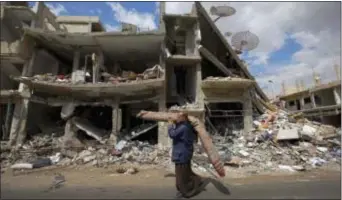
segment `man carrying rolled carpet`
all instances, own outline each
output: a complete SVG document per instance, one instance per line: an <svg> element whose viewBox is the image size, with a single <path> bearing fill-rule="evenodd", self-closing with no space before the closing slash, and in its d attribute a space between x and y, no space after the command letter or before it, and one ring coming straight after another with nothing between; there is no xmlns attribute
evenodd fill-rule
<svg viewBox="0 0 342 200"><path fill-rule="evenodd" d="M194 143L196 139L196 135L195 131L189 121L186 113L180 113L176 121L169 120L170 126L169 124L168 132L169 136L173 141L172 156L172 160L175 164L176 186L178 192L176 198L189 198L194 196L200 193L208 183L208 182L193 172L191 168L191 160L193 156L194 148Z"/></svg>

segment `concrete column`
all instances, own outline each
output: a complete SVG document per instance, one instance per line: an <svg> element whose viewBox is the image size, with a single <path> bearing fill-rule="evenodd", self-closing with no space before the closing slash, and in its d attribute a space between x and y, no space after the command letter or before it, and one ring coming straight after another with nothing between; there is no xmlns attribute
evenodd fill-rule
<svg viewBox="0 0 342 200"><path fill-rule="evenodd" d="M201 86L202 80L202 74L201 67L201 63L198 63L195 67L196 74L196 78L195 85L196 95L195 99L198 104L200 108L204 110L204 97ZM200 25L196 24L193 27L193 31L194 35L193 39L194 51L194 55L199 56L200 54L198 50L199 44L200 46L201 36L199 26Z"/></svg>
<svg viewBox="0 0 342 200"><path fill-rule="evenodd" d="M30 93L29 89L26 84L21 83L20 82L18 91L24 94L25 97L19 102L16 104L14 109L11 127L10 134L10 140L9 142L11 146L15 145L16 144L21 145L25 140L27 135L26 128L26 124L28 112L28 108ZM34 47L33 52L31 58L24 65L22 73L22 76L32 76L32 69L39 49L35 48Z"/></svg>
<svg viewBox="0 0 342 200"><path fill-rule="evenodd" d="M195 96L196 101L200 108L204 109L204 102L202 90L201 86L202 80L202 76L201 65L199 62L196 66L196 83L195 81L196 98Z"/></svg>
<svg viewBox="0 0 342 200"><path fill-rule="evenodd" d="M298 101L294 100L294 104L295 108L290 109L293 110L297 110L297 105L298 107L297 102Z"/></svg>
<svg viewBox="0 0 342 200"><path fill-rule="evenodd" d="M338 93L336 88L334 88L333 91L336 104L339 105L341 104L341 97L339 93Z"/></svg>
<svg viewBox="0 0 342 200"><path fill-rule="evenodd" d="M110 136L110 143L115 144L116 144L117 140L117 137L121 128L121 121L122 123L121 117L122 117L120 108L119 107L120 99L118 98L117 97L113 103L112 109L113 107L112 116L112 132Z"/></svg>
<svg viewBox="0 0 342 200"><path fill-rule="evenodd" d="M310 93L310 96L312 108L316 108L316 104L313 92L311 95Z"/></svg>
<svg viewBox="0 0 342 200"><path fill-rule="evenodd" d="M249 89L244 93L243 98L244 122L244 131L247 132L251 131L253 127L253 114L252 105L252 101Z"/></svg>
<svg viewBox="0 0 342 200"><path fill-rule="evenodd" d="M164 57L162 51L161 52L159 56L159 65L165 70L164 77L164 83L163 87L159 92L158 110L161 111L166 111L167 109L166 104L167 90L168 82L170 77L169 76L170 73L173 73L173 70L170 70L170 66L166 66ZM167 123L165 122L158 122L158 145L161 146L171 146L171 140L168 136L167 129ZM161 48L165 48L165 44L163 43L161 46Z"/></svg>
<svg viewBox="0 0 342 200"><path fill-rule="evenodd" d="M72 82L75 83L76 81L76 75L75 73L77 69L78 71L79 67L80 55L80 51L78 50L77 49L74 53L73 63L72 74Z"/></svg>
<svg viewBox="0 0 342 200"><path fill-rule="evenodd" d="M299 101L300 101L300 109L303 110L304 108L304 98L302 96Z"/></svg>
<svg viewBox="0 0 342 200"><path fill-rule="evenodd" d="M99 71L100 67L102 67L104 60L103 52L100 50L94 55L93 62L93 83L94 83L98 82L99 78Z"/></svg>
<svg viewBox="0 0 342 200"><path fill-rule="evenodd" d="M11 121L12 115L11 116L12 111L11 113L12 109L12 103L7 103L6 115L4 116L6 116L5 121L5 129L3 135L3 140L7 140L9 135L9 131L10 131L9 129Z"/></svg>
<svg viewBox="0 0 342 200"><path fill-rule="evenodd" d="M171 144L170 138L168 137L167 128L168 125L167 122L158 122L158 144L161 146L170 146ZM161 93L160 96L158 104L158 111L166 111L166 104L165 93Z"/></svg>

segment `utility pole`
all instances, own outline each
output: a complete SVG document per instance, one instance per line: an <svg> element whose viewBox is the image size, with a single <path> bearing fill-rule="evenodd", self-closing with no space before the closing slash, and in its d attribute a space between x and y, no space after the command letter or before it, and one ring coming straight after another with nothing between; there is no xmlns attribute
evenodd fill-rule
<svg viewBox="0 0 342 200"><path fill-rule="evenodd" d="M341 70L339 69L341 69L339 65L337 64L335 64L334 67L337 78L337 80L341 80Z"/></svg>
<svg viewBox="0 0 342 200"><path fill-rule="evenodd" d="M282 81L282 91L283 95L287 95L286 94L285 81Z"/></svg>

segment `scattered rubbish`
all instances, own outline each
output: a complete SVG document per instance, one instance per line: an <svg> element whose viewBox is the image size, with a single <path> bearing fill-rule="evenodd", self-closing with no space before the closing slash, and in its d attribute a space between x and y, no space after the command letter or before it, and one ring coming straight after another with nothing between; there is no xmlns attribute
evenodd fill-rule
<svg viewBox="0 0 342 200"><path fill-rule="evenodd" d="M49 192L49 191L57 189L61 187L66 181L65 177L61 174L59 173L55 173L54 177L53 178L51 186L46 190L45 191L45 192Z"/></svg>
<svg viewBox="0 0 342 200"><path fill-rule="evenodd" d="M293 167L286 165L278 165L279 169L288 171L292 172L296 172L295 171L293 168Z"/></svg>
<svg viewBox="0 0 342 200"><path fill-rule="evenodd" d="M12 164L11 169L33 169L33 164L29 163L18 163L13 165Z"/></svg>
<svg viewBox="0 0 342 200"><path fill-rule="evenodd" d="M263 128L259 130L259 125L269 118L267 113L254 119L254 126L257 128L250 132L231 130L223 134L218 134L212 135L212 140L224 165L229 168L234 167L240 170L246 169L246 172L257 173L264 171L274 171L275 169L301 172L325 165L327 166L340 165L341 159L341 143L337 137L340 133L340 129L334 129L330 126L306 120L299 123L295 122L291 122L291 117L283 111L279 111L267 124L267 129ZM35 135L22 146L21 151L25 151L25 153L14 154L9 151L2 151L1 156L1 164L2 168L23 169L29 169L51 165L58 165L62 166L75 165L87 165L99 167L104 167L111 165L132 164L132 166L145 165L157 166L163 168L170 168L170 148L158 145L152 145L146 142L131 139L141 134L147 133L157 126L156 123L150 124L145 123L130 130L128 136L120 139L115 146L98 144L93 146L91 144L74 149L59 149L60 145L63 140L63 134L40 135ZM194 162L193 166L194 170L212 173L214 170L213 166L208 162L208 157L204 152L202 145L196 144L193 158ZM105 138L98 129L93 129L89 122L84 120L76 120L79 129L88 131L88 134L95 138L94 142L101 141L106 142ZM120 173L135 174L135 170L127 168ZM45 150L46 148L55 150Z"/></svg>
<svg viewBox="0 0 342 200"><path fill-rule="evenodd" d="M323 159L316 157L312 158L308 161L311 163L312 167L322 166L322 165L326 163L327 162Z"/></svg>
<svg viewBox="0 0 342 200"><path fill-rule="evenodd" d="M115 146L115 150L121 151L125 146L127 143L127 141L123 140L119 141L119 143Z"/></svg>
<svg viewBox="0 0 342 200"><path fill-rule="evenodd" d="M33 168L39 168L48 166L52 165L52 162L50 158L41 158L43 159L34 160L36 161L32 162Z"/></svg>

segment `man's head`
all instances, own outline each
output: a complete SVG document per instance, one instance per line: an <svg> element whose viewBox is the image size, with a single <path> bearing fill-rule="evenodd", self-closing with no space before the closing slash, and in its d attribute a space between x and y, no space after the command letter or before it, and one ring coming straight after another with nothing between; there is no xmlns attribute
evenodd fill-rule
<svg viewBox="0 0 342 200"><path fill-rule="evenodd" d="M182 121L187 121L188 119L188 114L186 113L180 112L178 118L177 119L177 123L184 122Z"/></svg>

